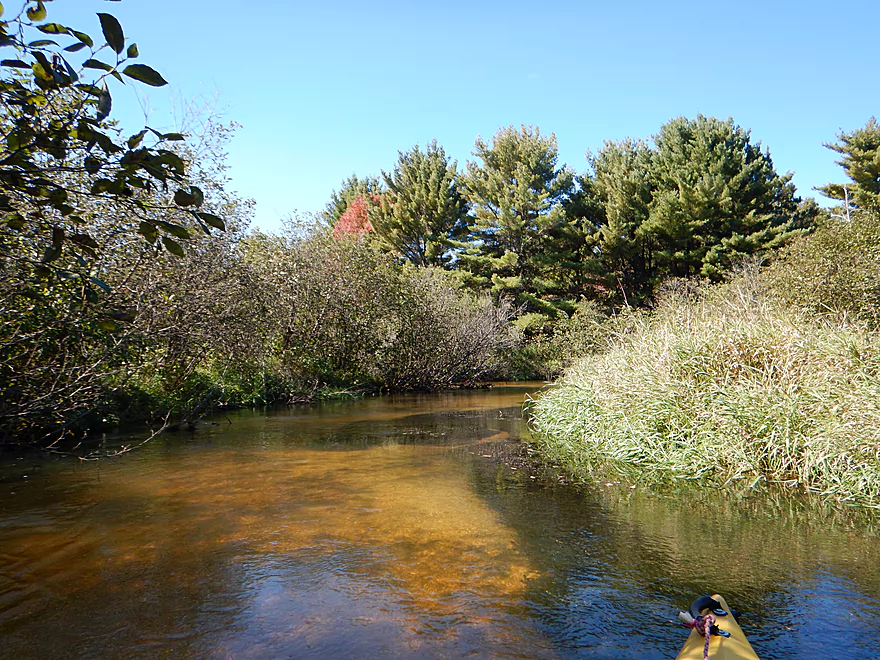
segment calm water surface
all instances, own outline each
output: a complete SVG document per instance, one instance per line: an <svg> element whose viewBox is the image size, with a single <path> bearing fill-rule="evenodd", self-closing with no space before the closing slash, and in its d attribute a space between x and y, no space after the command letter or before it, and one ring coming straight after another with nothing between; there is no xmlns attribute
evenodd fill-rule
<svg viewBox="0 0 880 660"><path fill-rule="evenodd" d="M871 525L792 501L704 491L658 493L637 484L598 483L574 487L528 461L520 441L527 432L519 412L526 387L422 396L397 396L220 417L193 434L161 437L137 452L95 464L49 457L7 458L0 469L0 656L7 658L117 658L140 657L259 658L673 658L688 633L674 623L676 612L701 593L720 591L741 614L741 622L761 658L880 658L880 544Z"/></svg>

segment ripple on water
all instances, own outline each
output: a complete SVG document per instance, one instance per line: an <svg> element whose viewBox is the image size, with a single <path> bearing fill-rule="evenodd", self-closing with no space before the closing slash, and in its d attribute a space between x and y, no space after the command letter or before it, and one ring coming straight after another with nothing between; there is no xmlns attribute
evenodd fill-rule
<svg viewBox="0 0 880 660"><path fill-rule="evenodd" d="M880 548L868 531L794 513L788 499L776 505L732 493L707 495L653 493L611 481L578 489L557 484L554 476L531 470L515 443L525 430L512 405L521 393L475 393L369 401L268 414L243 414L193 435L168 438L120 460L87 466L55 462L24 483L4 482L0 488L0 635L10 657L338 657L671 658L687 636L674 620L676 611L704 592L719 591L742 613L743 626L764 658L877 657L880 646Z"/></svg>

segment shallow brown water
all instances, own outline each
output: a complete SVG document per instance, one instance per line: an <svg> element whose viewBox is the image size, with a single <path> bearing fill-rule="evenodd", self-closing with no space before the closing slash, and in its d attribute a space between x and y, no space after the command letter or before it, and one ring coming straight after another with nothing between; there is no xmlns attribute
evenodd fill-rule
<svg viewBox="0 0 880 660"><path fill-rule="evenodd" d="M720 590L742 614L742 625L763 658L880 657L880 549L870 526L787 500L758 499L737 494L659 493L611 481L578 487L560 485L556 476L525 461L520 440L526 432L519 410L527 387L423 396L387 397L274 411L237 413L191 435L165 436L135 453L98 463L46 457L6 459L0 489L0 656L14 658L204 657L209 658L578 658L672 658L687 634L673 623L676 611L704 592Z"/></svg>

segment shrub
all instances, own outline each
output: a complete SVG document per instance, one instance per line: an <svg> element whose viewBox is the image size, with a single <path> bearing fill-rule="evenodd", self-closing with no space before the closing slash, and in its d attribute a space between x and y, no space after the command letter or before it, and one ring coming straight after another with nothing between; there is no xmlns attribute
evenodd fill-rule
<svg viewBox="0 0 880 660"><path fill-rule="evenodd" d="M648 312L640 309L626 307L618 312L608 315L602 312L598 304L592 301L582 301L571 316L559 319L542 333L526 338L520 342L511 354L505 369L505 376L514 380L550 379L558 376L580 358L606 350L614 337L629 330L636 319Z"/></svg>
<svg viewBox="0 0 880 660"><path fill-rule="evenodd" d="M454 276L441 270L403 265L356 237L333 238L317 234L302 238L275 239L256 236L252 242L252 263L261 273L265 287L273 292L269 317L275 336L273 349L281 374L297 388L315 388L325 384L341 387L403 389L432 389L457 383L473 384L496 368L500 353L511 341L507 326L512 311L509 303L493 304L488 297L475 296L456 287Z"/></svg>
<svg viewBox="0 0 880 660"><path fill-rule="evenodd" d="M799 239L781 251L766 273L765 280L776 297L809 313L855 316L876 328L880 319L880 219L867 213L855 212L849 222L835 218L825 219L813 234Z"/></svg>

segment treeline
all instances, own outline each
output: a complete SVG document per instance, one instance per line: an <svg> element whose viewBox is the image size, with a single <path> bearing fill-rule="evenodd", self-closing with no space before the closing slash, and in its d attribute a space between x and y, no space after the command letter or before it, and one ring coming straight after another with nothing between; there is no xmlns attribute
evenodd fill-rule
<svg viewBox="0 0 880 660"><path fill-rule="evenodd" d="M417 266L441 267L457 272L465 286L515 301L522 311L518 324L531 332L546 331L554 322L571 316L583 301L595 301L605 309L650 303L659 284L670 278L702 277L717 281L746 256L766 254L811 229L821 213L814 201L798 198L790 176L776 173L769 152L752 143L749 132L733 123L699 115L696 119L677 118L663 125L651 141L633 140L606 143L597 154L588 154L590 170L580 175L558 162L557 140L534 127L501 128L489 143L477 138L473 160L461 171L436 142L401 153L393 169L376 177L351 177L334 193L321 218L338 232L364 234L376 247Z"/></svg>
<svg viewBox="0 0 880 660"><path fill-rule="evenodd" d="M201 141L177 150L189 173L186 180L205 194L199 209L225 219L225 231L206 234L188 214L162 210L156 219L179 232L180 254L169 251L161 240L148 241L138 231L141 218L102 202L81 229L89 232L94 257L68 245L47 264L44 254L53 249L52 235L4 224L0 230L3 276L0 286L0 444L30 442L48 444L121 423L148 422L155 428L191 425L216 406L262 405L345 392L356 394L377 390L424 389L476 384L499 369L500 356L517 341L508 324L515 312L511 304L461 289L449 272L405 266L354 237L336 238L321 228L294 226L276 236L247 231L252 203L227 192L223 186L222 144L231 129L211 123ZM146 204L155 193L140 192L137 197ZM198 161L201 152L214 154L209 160Z"/></svg>
<svg viewBox="0 0 880 660"><path fill-rule="evenodd" d="M226 191L223 146L234 128L208 120L199 137L174 150L188 171L180 184L201 194L200 212L224 219L224 232L204 232L190 212L161 205L162 188L136 191L139 212L105 199L83 206L82 222L59 217L54 224L68 235L75 230L89 237L88 250L66 242L57 253L53 239L59 232L7 221L0 228L3 277L0 281L0 444L30 442L49 444L122 423L147 422L156 429L191 425L214 408L304 400L329 394L474 385L499 369L500 356L517 341L508 324L515 311L510 303L462 290L452 274L439 269L421 269L402 264L353 236L336 237L321 227L293 225L276 236L248 230L252 203ZM150 221L175 234L171 250L161 238L144 236L143 224ZM89 173L74 173L88 183Z"/></svg>

